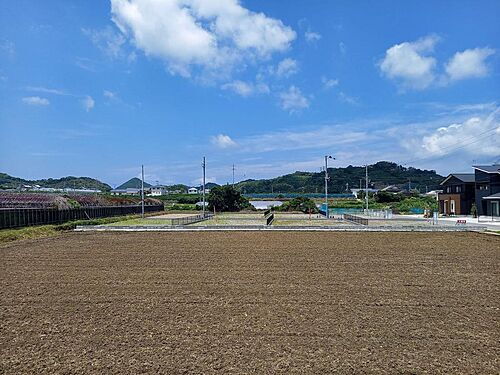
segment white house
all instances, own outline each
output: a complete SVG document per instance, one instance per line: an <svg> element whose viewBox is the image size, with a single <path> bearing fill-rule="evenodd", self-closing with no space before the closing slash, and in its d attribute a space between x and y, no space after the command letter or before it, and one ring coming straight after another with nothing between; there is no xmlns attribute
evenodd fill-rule
<svg viewBox="0 0 500 375"><path fill-rule="evenodd" d="M188 194L198 194L198 189L194 187L192 187L188 189Z"/></svg>
<svg viewBox="0 0 500 375"><path fill-rule="evenodd" d="M154 186L153 186L149 189L151 190L150 195L153 196L160 196L168 194L169 192L166 186L158 185Z"/></svg>

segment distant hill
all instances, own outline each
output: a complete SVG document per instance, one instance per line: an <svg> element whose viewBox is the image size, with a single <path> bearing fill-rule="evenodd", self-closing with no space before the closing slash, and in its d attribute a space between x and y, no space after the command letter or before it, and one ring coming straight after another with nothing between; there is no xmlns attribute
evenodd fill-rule
<svg viewBox="0 0 500 375"><path fill-rule="evenodd" d="M407 189L409 179L411 183L411 189L417 189L425 193L426 186L428 190L439 189L439 183L445 178L438 174L433 170L423 170L411 167L407 168L392 162L382 161L368 167L370 187L377 188L381 188L391 185L395 185L403 189ZM320 173L310 172L298 172L271 179L255 180L248 180L238 183L237 187L244 193L324 193L324 172ZM361 185L364 189L365 166L350 166L343 168L328 168L330 179L328 186L329 192L334 193L341 193L346 192L347 183L350 188L359 188L361 179Z"/></svg>
<svg viewBox="0 0 500 375"><path fill-rule="evenodd" d="M207 189L211 189L218 186L221 186L217 184L212 182L209 182L205 184L205 188ZM202 185L200 185L200 188L202 188Z"/></svg>
<svg viewBox="0 0 500 375"><path fill-rule="evenodd" d="M117 190L131 188L140 189L142 188L142 184L141 179L134 177L129 180L116 188ZM152 185L146 182L144 182L144 187L147 188L151 187Z"/></svg>
<svg viewBox="0 0 500 375"><path fill-rule="evenodd" d="M39 185L43 187L61 189L65 188L82 189L94 189L104 191L110 191L111 186L100 181L99 180L87 177L78 177L70 176L58 179L54 179L28 180L16 177L14 177L4 173L0 173L0 189L17 189L21 185Z"/></svg>

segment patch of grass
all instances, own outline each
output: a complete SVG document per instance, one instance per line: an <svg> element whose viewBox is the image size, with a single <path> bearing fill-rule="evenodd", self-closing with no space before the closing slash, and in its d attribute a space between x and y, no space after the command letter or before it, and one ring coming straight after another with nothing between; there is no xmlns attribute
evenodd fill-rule
<svg viewBox="0 0 500 375"><path fill-rule="evenodd" d="M80 220L67 222L62 224L54 225L33 226L29 227L10 229L4 229L0 230L0 243L3 243L20 240L56 236L65 231L69 231L75 229L77 225L100 225L117 222L136 219L140 219L140 215L125 215L127 216L122 216L103 218L88 220ZM150 214L146 214L146 216L153 216L160 213L152 213Z"/></svg>
<svg viewBox="0 0 500 375"><path fill-rule="evenodd" d="M0 230L0 243L4 243L19 240L55 236L62 232L56 230L55 225L45 225L43 226L39 226L29 227L14 229L6 229Z"/></svg>

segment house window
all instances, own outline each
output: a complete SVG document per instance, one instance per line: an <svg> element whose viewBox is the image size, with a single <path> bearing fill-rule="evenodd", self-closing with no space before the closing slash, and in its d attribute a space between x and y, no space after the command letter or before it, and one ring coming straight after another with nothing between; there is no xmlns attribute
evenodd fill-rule
<svg viewBox="0 0 500 375"><path fill-rule="evenodd" d="M461 186L459 185L460 186L456 186L456 193L460 193L461 191Z"/></svg>
<svg viewBox="0 0 500 375"><path fill-rule="evenodd" d="M488 190L488 185L486 184L482 184L478 186L478 189L481 190Z"/></svg>

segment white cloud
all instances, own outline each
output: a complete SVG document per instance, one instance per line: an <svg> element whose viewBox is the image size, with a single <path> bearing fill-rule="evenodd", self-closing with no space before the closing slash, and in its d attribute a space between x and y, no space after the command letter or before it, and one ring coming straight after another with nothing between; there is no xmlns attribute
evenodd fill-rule
<svg viewBox="0 0 500 375"><path fill-rule="evenodd" d="M241 6L238 0L111 0L112 19L124 34L130 37L137 48L142 50L148 55L163 59L171 72L190 77L194 66L204 71L228 73L235 63L247 58L254 59L267 58L273 53L286 50L296 36L295 32L280 21L266 16L262 13L255 13Z"/></svg>
<svg viewBox="0 0 500 375"><path fill-rule="evenodd" d="M434 47L439 40L437 36L431 35L413 42L406 42L392 46L386 51L386 55L378 65L383 75L390 79L393 79L401 83L402 87L420 90L426 88L432 84L435 79L435 75L434 71L436 64L436 58L426 55L433 51Z"/></svg>
<svg viewBox="0 0 500 375"><path fill-rule="evenodd" d="M246 97L256 94L266 94L270 92L269 87L264 83L259 83L255 84L238 80L232 81L221 86L222 89L232 91L241 96Z"/></svg>
<svg viewBox="0 0 500 375"><path fill-rule="evenodd" d="M288 77L298 72L298 64L296 60L289 58L285 58L285 59L281 61L278 65L276 69L276 75L280 77Z"/></svg>
<svg viewBox="0 0 500 375"><path fill-rule="evenodd" d="M329 79L324 76L321 79L322 84L324 89L330 89L336 86L338 86L339 82L339 80L337 79Z"/></svg>
<svg viewBox="0 0 500 375"><path fill-rule="evenodd" d="M310 104L308 99L304 96L298 88L292 85L287 91L281 92L279 95L281 108L291 113L299 111L308 108Z"/></svg>
<svg viewBox="0 0 500 375"><path fill-rule="evenodd" d="M94 99L90 96L86 96L85 98L81 100L81 103L87 112L88 112L94 108L95 104L95 103Z"/></svg>
<svg viewBox="0 0 500 375"><path fill-rule="evenodd" d="M478 78L488 76L488 68L485 62L487 58L495 53L495 50L488 48L476 48L474 49L468 49L464 51L455 53L455 55L446 63L445 68L446 72L449 77L449 79L453 81L470 78Z"/></svg>
<svg viewBox="0 0 500 375"><path fill-rule="evenodd" d="M51 103L50 102L48 99L37 96L32 96L30 97L26 97L22 98L22 100L25 104L37 106L47 106Z"/></svg>
<svg viewBox="0 0 500 375"><path fill-rule="evenodd" d="M238 146L236 142L232 140L230 136L222 134L217 135L211 138L212 144L213 144L218 147L224 149L233 147Z"/></svg>
<svg viewBox="0 0 500 375"><path fill-rule="evenodd" d="M306 41L312 43L310 42L315 42L321 39L322 36L318 33L317 33L309 30L305 32L305 37Z"/></svg>
<svg viewBox="0 0 500 375"><path fill-rule="evenodd" d="M497 115L499 111L498 109L486 117L471 117L461 122L452 123L452 124L438 128L420 138L416 138L406 143L406 147L412 150L416 155L430 157L447 155L455 152L458 150L463 153L475 155L483 155L496 156L500 154L500 122Z"/></svg>

